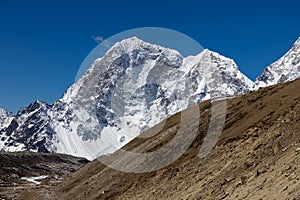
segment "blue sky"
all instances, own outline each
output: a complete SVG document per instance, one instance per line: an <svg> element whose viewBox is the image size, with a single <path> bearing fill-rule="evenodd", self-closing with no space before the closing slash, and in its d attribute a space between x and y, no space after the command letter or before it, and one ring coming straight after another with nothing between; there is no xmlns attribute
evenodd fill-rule
<svg viewBox="0 0 300 200"><path fill-rule="evenodd" d="M92 37L107 38L126 30L141 27L162 27L172 29L184 33L198 42L204 47L218 52L235 60L243 73L254 79L262 72L263 68L283 55L300 35L300 19L299 10L300 2L296 0L271 0L267 1L249 0L226 0L222 1L212 0L187 0L181 1L145 0L141 1L135 0L83 1L68 1L64 0L36 1L28 0L24 1L0 0L0 106L16 113L20 106L25 106L37 99L51 103L61 97L66 89L74 82L78 70L86 55L98 44Z"/></svg>

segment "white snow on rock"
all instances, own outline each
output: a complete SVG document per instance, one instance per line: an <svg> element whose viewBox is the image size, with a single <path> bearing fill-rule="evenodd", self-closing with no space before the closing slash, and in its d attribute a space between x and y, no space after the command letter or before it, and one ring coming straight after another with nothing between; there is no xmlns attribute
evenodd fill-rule
<svg viewBox="0 0 300 200"><path fill-rule="evenodd" d="M42 183L36 180L41 180L46 178L49 176L44 175L46 176L31 177L21 177L21 180L25 180L36 185L38 185Z"/></svg>
<svg viewBox="0 0 300 200"><path fill-rule="evenodd" d="M292 48L282 57L278 60L269 66L265 68L265 69L262 74L256 80L254 89L258 89L258 88L276 84L288 81L291 81L296 79L300 77L300 38L298 38L298 39L294 44Z"/></svg>
<svg viewBox="0 0 300 200"><path fill-rule="evenodd" d="M206 49L197 55L184 58L178 51L145 42L137 38L133 37L117 43L101 58L96 59L84 75L68 89L62 98L51 105L38 101L20 110L10 123L8 127L0 129L0 139L5 138L0 145L0 150L11 151L16 150L65 153L90 159L116 151L142 132L153 126L169 116L190 106L211 98L234 96L247 93L253 88L254 83L241 73L234 61L215 52Z"/></svg>

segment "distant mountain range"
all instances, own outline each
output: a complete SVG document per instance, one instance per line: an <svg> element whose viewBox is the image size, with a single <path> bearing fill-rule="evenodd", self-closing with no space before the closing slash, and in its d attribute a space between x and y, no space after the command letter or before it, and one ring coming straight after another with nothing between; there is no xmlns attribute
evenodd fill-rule
<svg viewBox="0 0 300 200"><path fill-rule="evenodd" d="M219 54L206 49L196 56L183 57L178 51L147 43L137 38L133 37L117 43L101 58L96 59L86 73L73 85L69 88L61 99L50 105L43 102L37 101L22 109L15 115L0 109L0 151L27 151L63 153L92 159L98 156L114 152L144 131L170 116L190 106L208 99L245 94L258 88L291 80L300 77L300 39L298 39L290 51L277 61L266 68L262 75L253 82L240 72L234 61Z"/></svg>

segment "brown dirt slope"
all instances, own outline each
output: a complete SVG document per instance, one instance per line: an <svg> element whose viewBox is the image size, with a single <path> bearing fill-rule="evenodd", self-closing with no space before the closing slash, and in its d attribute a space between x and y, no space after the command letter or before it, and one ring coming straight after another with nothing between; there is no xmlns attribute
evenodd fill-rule
<svg viewBox="0 0 300 200"><path fill-rule="evenodd" d="M121 172L107 167L96 160L88 164L80 170L65 179L61 185L53 190L62 199L171 199L277 199L300 199L300 91L300 80L276 85L236 98L228 100L225 126L216 146L206 157L199 159L198 154L208 128L210 115L210 101L199 104L201 118L197 118L201 124L195 128L192 118L181 119L182 112L167 119L162 131L148 139L138 138L126 145L124 149L137 152L151 152L164 146L177 134L179 122L190 123L192 128L185 131L189 135L191 130L197 133L196 138L185 154L180 157L177 161L168 166L153 172L138 174ZM194 107L185 112L191 113L198 109ZM158 128L156 127L146 133L156 132ZM135 160L130 160L129 164L134 165ZM173 156L171 151L169 156Z"/></svg>
<svg viewBox="0 0 300 200"><path fill-rule="evenodd" d="M66 178L63 183L51 190L52 196L46 199L123 199L252 199L300 199L300 91L300 79L292 82L276 85L236 98L228 100L225 126L216 146L207 156L201 159L198 155L209 126L211 111L210 102L204 102L198 105L200 109L200 117L193 118L199 114L198 107L189 108L183 117L183 113L179 113L167 119L165 125L161 124L145 133L153 136L149 138L136 138L123 148L135 152L152 152L165 146L174 138L179 129L179 122L190 125L185 134L196 133L196 138L185 153L177 161L166 167L155 171L141 174L121 172L107 167L96 160L89 163L83 168ZM126 164L134 166L136 160L128 160ZM154 161L158 163L161 161L151 159L146 162ZM170 157L174 156L174 152L169 152ZM164 128L159 131L160 125Z"/></svg>

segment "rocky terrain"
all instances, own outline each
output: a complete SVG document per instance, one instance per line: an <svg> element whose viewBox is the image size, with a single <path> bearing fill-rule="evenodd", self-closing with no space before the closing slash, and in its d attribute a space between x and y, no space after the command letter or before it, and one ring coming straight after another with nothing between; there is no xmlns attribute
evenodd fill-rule
<svg viewBox="0 0 300 200"><path fill-rule="evenodd" d="M144 42L136 38L129 38L114 45L103 57L96 60L83 77L68 89L62 99L50 104L37 101L22 109L15 115L2 109L0 111L0 200L5 199L300 199L299 169L300 141L299 129L300 113L300 79L292 81L300 76L299 55L299 38L290 51L277 61L269 66L254 83L240 72L234 61L210 50L205 50L198 55L184 58L176 51ZM158 151L164 152L163 156L145 157L131 157L123 154L124 150L136 153L146 153L154 155ZM86 159L59 154L50 154L49 152L65 153L92 159L100 155L100 158L89 163ZM31 151L27 152L6 153L2 151ZM109 162L111 166L104 165L99 160ZM184 143L173 143L174 139ZM169 163L161 168L163 162ZM121 170L113 169L117 165Z"/></svg>
<svg viewBox="0 0 300 200"><path fill-rule="evenodd" d="M47 199L47 191L50 186L56 185L62 181L63 177L77 170L89 162L86 159L73 157L68 155L58 154L43 153L21 152L0 152L0 199ZM32 191L39 191L40 196L39 197L32 193Z"/></svg>
<svg viewBox="0 0 300 200"><path fill-rule="evenodd" d="M179 159L167 166L151 172L143 173L126 173L108 167L97 160L88 163L79 170L86 160L63 155L32 153L0 153L0 169L1 177L0 198L5 199L104 199L257 199L300 199L300 130L299 126L300 118L300 79L294 81L264 88L246 95L227 100L226 118L222 133L219 138L216 145L208 155L200 158L199 153L201 149L210 139L203 142L210 124L211 108L211 101L206 101L170 117L166 120L162 130L154 127L122 148L134 152L152 152L164 147L178 134L179 126L189 124L189 129L184 130L186 134L195 134L195 138L187 150ZM31 177L38 177L43 178L37 180L40 184L29 182ZM137 161L129 160L130 166L135 167ZM119 151L109 157L115 159ZM121 158L122 163L129 162ZM153 163L151 159L145 162ZM171 151L169 157L173 156Z"/></svg>
<svg viewBox="0 0 300 200"><path fill-rule="evenodd" d="M185 153L177 161L166 167L152 172L144 173L127 173L109 168L95 160L65 179L62 184L52 190L52 194L63 199L300 199L300 129L299 125L300 119L300 80L298 80L261 89L255 92L232 99L227 102L226 122L221 135L214 149L205 158L199 158L198 154L209 125L210 109L210 101L199 104L200 111L199 126L193 126L192 118L181 119L182 113L178 113L167 119L163 130L148 139L138 137L122 148L135 152L151 152L164 146L176 135L180 121L191 122L191 130L186 130L186 134L190 134L190 131L196 132L196 138ZM196 106L183 112L194 113ZM157 132L154 126L152 131ZM184 116L192 117L194 114Z"/></svg>

